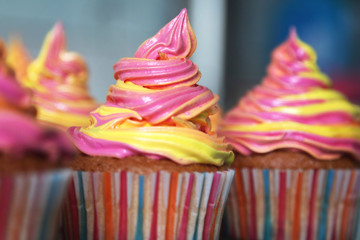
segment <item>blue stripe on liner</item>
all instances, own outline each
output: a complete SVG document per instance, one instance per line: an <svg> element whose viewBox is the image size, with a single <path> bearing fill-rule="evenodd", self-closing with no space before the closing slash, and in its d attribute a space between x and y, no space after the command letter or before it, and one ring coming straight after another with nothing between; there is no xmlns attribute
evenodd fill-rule
<svg viewBox="0 0 360 240"><path fill-rule="evenodd" d="M41 230L40 231L39 240L46 240L50 238L49 234L51 233L52 227L50 224L54 221L54 214L56 214L54 207L56 208L59 206L54 206L54 202L59 198L58 193L59 195L59 191L58 191L60 187L63 183L64 177L62 173L54 173L53 175L52 173L51 185L49 191L48 197L43 214L44 214L40 226Z"/></svg>
<svg viewBox="0 0 360 240"><path fill-rule="evenodd" d="M326 232L328 213L328 208L329 200L333 182L334 175L334 171L332 170L328 170L327 178L326 183L323 200L322 202L320 214L320 218L318 224L319 224L318 229L318 235L317 239L322 240L322 239L326 239Z"/></svg>
<svg viewBox="0 0 360 240"><path fill-rule="evenodd" d="M80 171L77 172L78 176L79 187L80 193L79 191L80 199L80 239L82 240L86 240L87 238L87 219L86 208L85 204L84 191L82 175Z"/></svg>
<svg viewBox="0 0 360 240"><path fill-rule="evenodd" d="M201 189L201 195L200 195L201 197L199 201L199 205L197 214L196 218L196 222L194 231L193 240L197 240L198 230L198 225L200 212L200 208L203 195L204 188L206 176L206 173L205 172L201 173L204 175Z"/></svg>
<svg viewBox="0 0 360 240"><path fill-rule="evenodd" d="M135 239L139 240L143 239L143 212L144 194L144 176L139 176L139 198L138 211L138 215L136 227Z"/></svg>
<svg viewBox="0 0 360 240"><path fill-rule="evenodd" d="M272 233L271 216L270 197L269 175L269 171L268 169L264 169L263 171L264 181L264 186L265 206L265 210L264 227L263 238L264 240L271 239L272 239Z"/></svg>

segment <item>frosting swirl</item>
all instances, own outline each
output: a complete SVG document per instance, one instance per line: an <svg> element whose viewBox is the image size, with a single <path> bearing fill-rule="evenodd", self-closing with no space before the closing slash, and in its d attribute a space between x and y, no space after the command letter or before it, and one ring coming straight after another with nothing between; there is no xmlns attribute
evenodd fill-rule
<svg viewBox="0 0 360 240"><path fill-rule="evenodd" d="M78 54L71 52L67 52L65 48L65 34L61 23L57 23L51 31L47 35L39 55L28 67L27 77L23 79L23 84L34 90L34 96L33 100L38 110L38 119L48 123L59 125L64 127L75 126L84 126L89 124L88 114L98 106L89 94L87 88L87 77L88 77L86 65L84 61Z"/></svg>
<svg viewBox="0 0 360 240"><path fill-rule="evenodd" d="M6 160L11 160L25 156L27 154L33 154L41 156L42 159L54 162L67 158L73 155L73 148L66 137L65 133L59 133L53 130L44 128L28 115L22 114L25 112L35 114L31 105L31 92L25 89L17 82L13 72L5 63L6 55L6 48L0 38L0 156L4 156Z"/></svg>
<svg viewBox="0 0 360 240"><path fill-rule="evenodd" d="M232 162L234 156L228 145L223 142L223 138L218 138L211 130L209 116L215 113L218 97L205 87L197 85L201 75L196 65L189 58L196 49L196 39L188 19L187 10L183 9L178 16L169 23L154 36L143 43L136 52L134 58L122 58L114 66L114 76L118 83L110 87L107 97L107 102L91 113L91 126L80 128L73 127L69 129L78 148L85 153L91 155L109 156L121 158L128 156L141 154L151 158L158 159L163 157L168 158L180 164L200 163L217 165Z"/></svg>
<svg viewBox="0 0 360 240"><path fill-rule="evenodd" d="M340 93L332 89L330 79L320 71L316 63L316 55L313 49L298 38L294 28L290 33L288 40L275 49L272 55L272 61L267 70L267 75L261 84L248 93L239 101L238 105L227 114L221 126L220 134L226 136L227 141L233 145L240 153L247 155L254 153L266 153L274 150L287 148L305 151L314 157L321 160L331 160L339 158L344 154L350 154L360 160L360 107L352 104Z"/></svg>

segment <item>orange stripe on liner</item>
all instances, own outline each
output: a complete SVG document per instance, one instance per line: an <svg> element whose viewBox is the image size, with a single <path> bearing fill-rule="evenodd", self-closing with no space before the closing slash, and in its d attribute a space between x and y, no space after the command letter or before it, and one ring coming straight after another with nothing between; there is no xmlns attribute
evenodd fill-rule
<svg viewBox="0 0 360 240"><path fill-rule="evenodd" d="M245 195L243 179L241 170L238 168L236 168L235 180L235 184L238 203L239 218L240 230L240 238L242 239L246 239L248 238L247 229L247 224L246 224L248 220L246 210L246 199Z"/></svg>
<svg viewBox="0 0 360 240"><path fill-rule="evenodd" d="M176 197L178 181L178 173L174 172L172 174L171 172L170 184L169 195L169 199L167 213L167 217L166 230L165 234L166 234L165 238L166 240L170 240L174 239L174 221L175 217L176 201Z"/></svg>
<svg viewBox="0 0 360 240"><path fill-rule="evenodd" d="M113 217L112 214L112 202L111 183L111 175L109 172L105 172L103 178L103 189L104 193L105 211L105 239L107 240L114 239Z"/></svg>
<svg viewBox="0 0 360 240"><path fill-rule="evenodd" d="M293 224L292 235L291 239L294 240L298 240L300 235L300 219L301 201L302 182L302 180L303 172L299 172L298 175L296 187L295 201L294 206L294 213Z"/></svg>

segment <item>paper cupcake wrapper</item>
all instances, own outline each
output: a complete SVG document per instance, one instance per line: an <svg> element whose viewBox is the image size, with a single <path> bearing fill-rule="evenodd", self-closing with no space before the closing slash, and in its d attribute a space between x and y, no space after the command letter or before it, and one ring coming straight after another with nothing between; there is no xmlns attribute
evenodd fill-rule
<svg viewBox="0 0 360 240"><path fill-rule="evenodd" d="M360 239L360 170L280 170L258 169L236 169L234 180L230 193L223 224L223 232L225 236L240 239Z"/></svg>
<svg viewBox="0 0 360 240"><path fill-rule="evenodd" d="M101 172L74 172L64 210L65 235L67 239L209 239L218 238L225 205L234 174L233 170L218 172L196 173L181 173L161 171L160 172L143 175L125 171L99 173Z"/></svg>
<svg viewBox="0 0 360 240"><path fill-rule="evenodd" d="M32 240L39 239L54 239L58 227L60 212L69 182L71 172L67 170L61 170L38 173L23 173L8 175L0 175L0 239L28 239Z"/></svg>

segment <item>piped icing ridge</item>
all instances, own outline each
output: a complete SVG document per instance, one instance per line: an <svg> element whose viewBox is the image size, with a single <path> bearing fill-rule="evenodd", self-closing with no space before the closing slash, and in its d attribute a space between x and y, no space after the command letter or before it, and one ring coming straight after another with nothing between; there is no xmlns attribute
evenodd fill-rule
<svg viewBox="0 0 360 240"><path fill-rule="evenodd" d="M86 154L122 158L133 155L144 155L153 159L168 158L180 164L190 164L194 163L211 164L219 166L232 161L234 157L229 145L224 143L222 138L218 138L211 130L209 116L215 113L218 96L214 95L210 90L197 84L201 75L197 67L189 58L196 49L196 39L189 22L185 8L180 14L162 29L153 37L144 42L137 51L134 58L122 58L114 66L114 76L117 82L110 87L107 97L107 102L91 113L91 126L80 128L70 128L69 130L77 147Z"/></svg>
<svg viewBox="0 0 360 240"><path fill-rule="evenodd" d="M50 129L47 129L37 123L30 115L25 113L31 113L33 117L35 113L31 105L31 92L21 87L17 81L13 71L5 62L6 56L6 48L0 38L0 155L1 159L12 161L30 154L39 155L41 160L45 160L53 162L68 159L74 154L72 146L64 133L60 133Z"/></svg>
<svg viewBox="0 0 360 240"><path fill-rule="evenodd" d="M88 92L87 85L88 74L86 65L83 59L76 53L66 51L66 43L64 30L61 23L57 23L51 31L47 34L41 50L39 56L29 65L26 78L22 79L23 84L34 90L34 96L33 100L38 110L38 119L45 122L65 127L74 126L85 126L89 123L88 114L97 107L97 103L92 99Z"/></svg>
<svg viewBox="0 0 360 240"><path fill-rule="evenodd" d="M247 155L254 153L266 153L278 149L296 149L304 151L316 158L322 160L334 160L345 154L349 154L360 160L360 107L352 104L341 94L331 88L331 83L328 77L320 71L316 63L316 55L313 49L298 38L295 29L291 29L289 39L275 49L272 55L272 61L268 67L267 74L262 83L244 96L239 102L237 106L226 115L220 129L219 134L225 136L228 142L232 144L240 153Z"/></svg>
<svg viewBox="0 0 360 240"><path fill-rule="evenodd" d="M134 56L136 58L144 58L149 59L160 60L161 58L159 51L163 54L168 56L168 58L190 58L194 52L196 48L197 41L194 33L189 21L188 16L185 9L183 9L180 14L166 25L153 37L148 39L139 47Z"/></svg>

